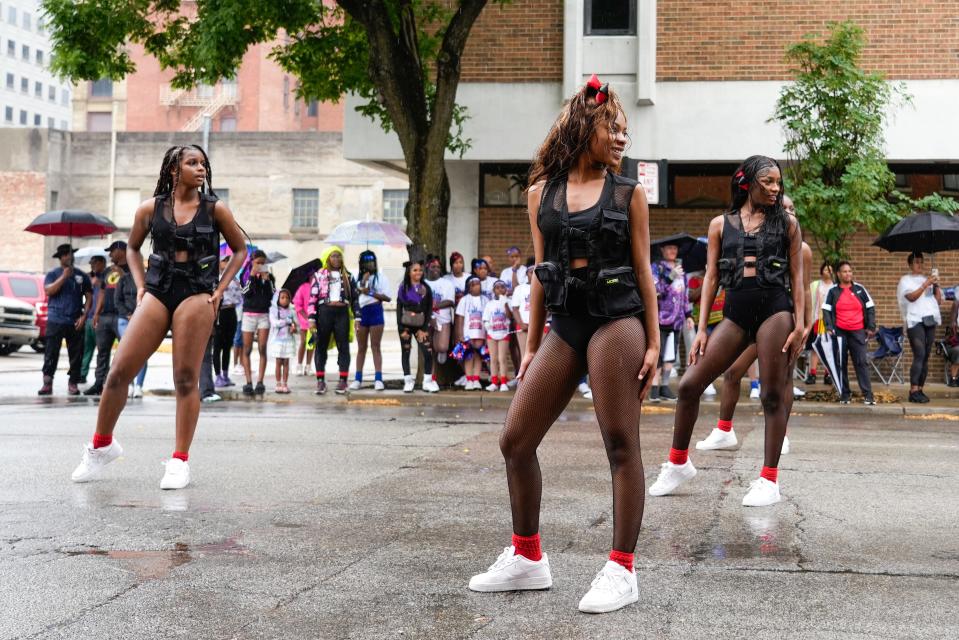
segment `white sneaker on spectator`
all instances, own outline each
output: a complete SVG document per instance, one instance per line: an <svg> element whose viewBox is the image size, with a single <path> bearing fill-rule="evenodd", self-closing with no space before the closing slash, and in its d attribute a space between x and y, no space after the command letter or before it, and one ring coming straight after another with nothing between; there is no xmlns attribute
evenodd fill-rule
<svg viewBox="0 0 959 640"><path fill-rule="evenodd" d="M661 496L670 494L676 490L681 485L695 476L697 472L691 461L689 459L682 465L677 465L667 461L661 465L661 471L656 481L649 489L650 496Z"/></svg>
<svg viewBox="0 0 959 640"><path fill-rule="evenodd" d="M635 570L629 571L621 565L613 561L608 561L593 581L590 590L584 595L579 604L579 610L586 613L604 613L617 610L627 605L638 601L638 588Z"/></svg>
<svg viewBox="0 0 959 640"><path fill-rule="evenodd" d="M513 378L507 382L507 386L511 389L515 389L518 383L518 379L517 378Z"/></svg>
<svg viewBox="0 0 959 640"><path fill-rule="evenodd" d="M415 381L414 377L411 375L405 375L404 380L403 393L412 393L414 389Z"/></svg>
<svg viewBox="0 0 959 640"><path fill-rule="evenodd" d="M301 364L298 364L296 370L295 375L300 375L300 376L304 375L304 373L305 365Z"/></svg>
<svg viewBox="0 0 959 640"><path fill-rule="evenodd" d="M587 392L583 394L583 398L586 399L592 400L593 398L593 392L589 389Z"/></svg>
<svg viewBox="0 0 959 640"><path fill-rule="evenodd" d="M165 467L165 472L160 484L160 489L181 489L186 487L190 482L190 472L188 463L178 458L171 458L164 463Z"/></svg>
<svg viewBox="0 0 959 640"><path fill-rule="evenodd" d="M781 450L781 455L785 455L790 453L790 445L789 441L788 436L784 436L784 438Z"/></svg>
<svg viewBox="0 0 959 640"><path fill-rule="evenodd" d="M508 392L512 389L511 388L508 383L502 383L499 388L500 393L501 392Z"/></svg>
<svg viewBox="0 0 959 640"><path fill-rule="evenodd" d="M454 382L454 386L465 387L463 388L467 387L470 381L468 381L466 375L463 375L458 379Z"/></svg>
<svg viewBox="0 0 959 640"><path fill-rule="evenodd" d="M429 393L437 393L440 389L438 383L434 380L428 379L423 381L422 386L422 391Z"/></svg>
<svg viewBox="0 0 959 640"><path fill-rule="evenodd" d="M311 364L307 363L304 367L303 375L310 376L314 375L313 374L312 368Z"/></svg>
<svg viewBox="0 0 959 640"><path fill-rule="evenodd" d="M551 574L547 556L544 552L540 561L533 561L515 553L515 547L509 545L500 555L494 563L486 572L473 576L469 582L469 589L473 591L488 592L548 589L552 584Z"/></svg>
<svg viewBox="0 0 959 640"><path fill-rule="evenodd" d="M710 383L704 391L703 396L711 398L715 397L717 395L717 391L714 384Z"/></svg>
<svg viewBox="0 0 959 640"><path fill-rule="evenodd" d="M793 386L793 393L794 397L799 398L803 398L806 394L806 392L796 386Z"/></svg>
<svg viewBox="0 0 959 640"><path fill-rule="evenodd" d="M749 492L745 495L742 501L742 506L768 506L777 503L781 501L781 497L778 484L761 477L755 480L751 483Z"/></svg>
<svg viewBox="0 0 959 640"><path fill-rule="evenodd" d="M350 384L348 388L350 389L348 390L354 391L359 390L361 387L361 381L354 379Z"/></svg>
<svg viewBox="0 0 959 640"><path fill-rule="evenodd" d="M381 380L375 380L374 383L374 390L377 391L382 391L385 389L385 385L383 381Z"/></svg>
<svg viewBox="0 0 959 640"><path fill-rule="evenodd" d="M128 398L133 398L134 390L134 385L132 382L128 387Z"/></svg>
<svg viewBox="0 0 959 640"><path fill-rule="evenodd" d="M760 387L752 387L750 391L749 398L753 400L760 399L761 392Z"/></svg>
<svg viewBox="0 0 959 640"><path fill-rule="evenodd" d="M211 403L220 402L223 398L218 394L214 393L209 395L202 398L201 401L203 403Z"/></svg>
<svg viewBox="0 0 959 640"><path fill-rule="evenodd" d="M678 378L679 374L678 375L678 370L676 367L672 367L670 370L669 378L672 379Z"/></svg>
<svg viewBox="0 0 959 640"><path fill-rule="evenodd" d="M243 376L245 373L244 369L241 363L236 363L233 368L232 373L233 376Z"/></svg>
<svg viewBox="0 0 959 640"><path fill-rule="evenodd" d="M727 432L716 427L710 433L707 438L696 443L695 449L700 450L717 450L734 448L738 443L737 437L732 429Z"/></svg>
<svg viewBox="0 0 959 640"><path fill-rule="evenodd" d="M93 448L92 443L87 443L84 448L83 455L81 462L72 473L71 480L78 483L86 482L92 479L101 472L106 465L120 457L124 451L116 439L107 447Z"/></svg>
<svg viewBox="0 0 959 640"><path fill-rule="evenodd" d="M583 382L578 385L577 389L580 394L584 395L591 390L589 386L586 382Z"/></svg>
<svg viewBox="0 0 959 640"><path fill-rule="evenodd" d="M142 398L143 396L143 390L142 386L138 385L135 384L133 388L132 398Z"/></svg>

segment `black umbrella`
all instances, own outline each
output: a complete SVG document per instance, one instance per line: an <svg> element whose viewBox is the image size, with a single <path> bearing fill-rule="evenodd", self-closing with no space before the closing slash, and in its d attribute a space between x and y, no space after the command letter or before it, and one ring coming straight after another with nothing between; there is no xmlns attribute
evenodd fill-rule
<svg viewBox="0 0 959 640"><path fill-rule="evenodd" d="M698 241L689 249L686 254L680 254L679 256L682 260L684 271L688 273L705 270L707 262L707 254L708 242L707 238L703 237L696 240Z"/></svg>
<svg viewBox="0 0 959 640"><path fill-rule="evenodd" d="M678 247L678 252L677 257L683 261L685 271L691 271L696 270L685 267L687 258L695 251L700 243L697 238L687 233L680 233L656 240L651 242L651 260L655 261L662 258L661 247L668 245L674 245ZM705 263L705 255L702 261L704 269Z"/></svg>
<svg viewBox="0 0 959 640"><path fill-rule="evenodd" d="M873 242L873 244L890 252L913 252L934 253L959 249L959 219L951 215L929 211L911 214L899 221Z"/></svg>
<svg viewBox="0 0 959 640"><path fill-rule="evenodd" d="M103 236L113 233L117 227L112 221L101 215L85 211L71 210L48 211L35 218L24 230L46 236L65 236L72 237Z"/></svg>
<svg viewBox="0 0 959 640"><path fill-rule="evenodd" d="M308 282L313 273L314 273L322 267L322 261L318 258L309 261L293 269L284 282L282 288L286 289L294 294L303 283Z"/></svg>

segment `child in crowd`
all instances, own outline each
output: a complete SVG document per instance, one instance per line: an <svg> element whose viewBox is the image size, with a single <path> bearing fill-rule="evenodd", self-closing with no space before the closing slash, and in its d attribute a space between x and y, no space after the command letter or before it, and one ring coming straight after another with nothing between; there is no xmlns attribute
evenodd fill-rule
<svg viewBox="0 0 959 640"><path fill-rule="evenodd" d="M308 343L307 334L309 330L309 308L311 284L309 279L297 288L293 298L293 303L296 313L296 323L300 336L297 353L297 375L312 375L313 348Z"/></svg>
<svg viewBox="0 0 959 640"><path fill-rule="evenodd" d="M243 362L246 381L242 391L245 396L262 395L266 392L263 382L267 361L267 345L270 327L269 312L276 289L275 280L266 263L266 253L258 249L253 252L251 275L243 289L243 312L241 325L243 338ZM259 357L256 387L252 382L251 357L254 339L257 343Z"/></svg>
<svg viewBox="0 0 959 640"><path fill-rule="evenodd" d="M520 351L520 362L525 355L528 332L528 326L530 318L530 304L531 286L528 280L515 287L513 293L510 304L512 313L516 327L516 336Z"/></svg>
<svg viewBox="0 0 959 640"><path fill-rule="evenodd" d="M454 283L443 276L441 263L438 256L428 256L426 265L427 271L427 278L426 282L433 294L432 300L433 304L432 320L433 326L433 346L436 362L443 365L446 361L450 346L452 330L453 313L455 306L456 292Z"/></svg>
<svg viewBox="0 0 959 640"><path fill-rule="evenodd" d="M510 300L507 294L507 284L502 280L495 280L493 288L494 298L486 303L483 314L483 325L487 335L487 344L490 355L490 362L491 384L487 387L487 391L509 391L508 383L509 377L510 362L509 349L511 312L510 307Z"/></svg>
<svg viewBox="0 0 959 640"><path fill-rule="evenodd" d="M486 342L486 334L483 324L483 317L486 301L482 296L482 287L480 278L470 275L465 284L467 293L461 299L456 307L455 318L457 340L468 345L470 351L464 359L464 368L466 372L466 390L482 390L480 375L482 360L481 351Z"/></svg>
<svg viewBox="0 0 959 640"><path fill-rule="evenodd" d="M279 394L290 394L288 383L290 360L296 353L296 310L291 304L291 296L289 291L285 289L280 289L275 303L271 306L270 313L269 353L275 360L275 375L276 383L275 392Z"/></svg>

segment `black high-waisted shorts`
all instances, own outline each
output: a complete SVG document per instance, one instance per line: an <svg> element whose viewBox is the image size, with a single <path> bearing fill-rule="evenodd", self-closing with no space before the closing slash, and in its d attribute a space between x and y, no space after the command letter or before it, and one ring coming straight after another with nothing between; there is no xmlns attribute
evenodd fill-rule
<svg viewBox="0 0 959 640"><path fill-rule="evenodd" d="M187 269L192 269L192 263L175 263L173 272L169 288L165 291L161 291L153 287L147 286L146 290L162 302L169 312L172 314L181 303L184 300L198 293L194 284L192 275L191 277L182 272Z"/></svg>
<svg viewBox="0 0 959 640"><path fill-rule="evenodd" d="M724 318L730 320L745 331L750 342L754 342L758 331L763 322L777 313L784 311L792 312L793 308L792 300L788 291L783 287L769 288L760 288L755 277L744 277L740 288L726 291L725 303L723 310Z"/></svg>
<svg viewBox="0 0 959 640"><path fill-rule="evenodd" d="M550 323L550 331L554 332L578 354L585 360L589 341L599 328L608 322L608 319L595 317L589 314L587 306L586 292L579 289L569 289L567 296L566 307L570 315L552 315ZM588 268L584 268L572 270L569 274L586 281Z"/></svg>

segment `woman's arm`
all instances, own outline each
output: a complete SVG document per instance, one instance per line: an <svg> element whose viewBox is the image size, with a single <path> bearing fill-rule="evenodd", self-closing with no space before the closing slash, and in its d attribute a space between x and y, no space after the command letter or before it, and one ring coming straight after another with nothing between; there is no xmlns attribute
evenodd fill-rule
<svg viewBox="0 0 959 640"><path fill-rule="evenodd" d="M794 329L787 338L781 351L790 353L790 362L794 361L798 356L803 346L802 336L804 332L805 312L805 300L804 287L792 286L791 292L794 308ZM790 282L795 283L806 283L803 276L804 270L804 261L802 247L802 235L798 220L793 216L789 216L790 262Z"/></svg>
<svg viewBox="0 0 959 640"><path fill-rule="evenodd" d="M227 265L220 277L219 283L209 302L218 302L231 281L236 275L242 266L247 256L247 248L242 232L231 211L222 200L218 200L215 205L213 215L218 228L226 240L228 245L233 252Z"/></svg>
<svg viewBox="0 0 959 640"><path fill-rule="evenodd" d="M530 296L530 318L527 345L527 356L535 354L539 347L542 339L545 326L546 313L544 291L534 271L533 277L530 278L531 291ZM529 188L528 193L528 214L536 264L540 264L544 260L545 243L536 221L545 184L545 180ZM525 372L520 371L520 376ZM523 359L528 361L528 357Z"/></svg>
<svg viewBox="0 0 959 640"><path fill-rule="evenodd" d="M710 222L708 234L706 271L702 281L700 297L700 314L698 332L705 335L710 311L714 303L719 284L718 265L720 257L723 225L723 216L717 216ZM696 354L691 350L690 356L701 354Z"/></svg>
<svg viewBox="0 0 959 640"><path fill-rule="evenodd" d="M655 371L660 349L660 336L658 320L658 305L656 283L654 283L650 261L649 214L645 191L640 185L633 190L629 208L630 234L633 268L640 294L644 304L644 324L646 331L646 351L642 368L638 376L641 381L640 399L644 398L651 385L654 376L649 374Z"/></svg>
<svg viewBox="0 0 959 640"><path fill-rule="evenodd" d="M150 198L140 204L136 211L127 244L127 260L137 291L137 300L141 300L145 290L145 274L141 249L143 243L150 230L151 219L153 214L155 198Z"/></svg>

